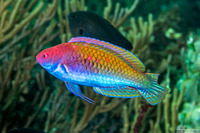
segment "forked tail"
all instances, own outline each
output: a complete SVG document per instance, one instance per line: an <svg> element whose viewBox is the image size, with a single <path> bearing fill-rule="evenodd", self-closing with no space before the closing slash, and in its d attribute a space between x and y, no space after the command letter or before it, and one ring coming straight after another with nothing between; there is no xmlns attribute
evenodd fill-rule
<svg viewBox="0 0 200 133"><path fill-rule="evenodd" d="M163 100L165 95L169 92L169 89L167 88L165 88L159 85L158 84L157 82L159 74L150 73L146 73L146 74L149 78L151 83L150 87L145 89L140 89L138 90L143 97L152 105L155 105L159 103Z"/></svg>

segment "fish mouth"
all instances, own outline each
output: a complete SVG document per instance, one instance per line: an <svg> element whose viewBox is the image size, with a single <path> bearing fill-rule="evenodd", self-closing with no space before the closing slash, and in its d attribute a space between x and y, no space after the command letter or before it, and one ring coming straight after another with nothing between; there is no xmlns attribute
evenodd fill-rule
<svg viewBox="0 0 200 133"><path fill-rule="evenodd" d="M41 66L42 64L40 62L40 61L37 54L36 59L36 60Z"/></svg>
<svg viewBox="0 0 200 133"><path fill-rule="evenodd" d="M47 63L42 61L39 57L40 56L36 56L36 60L43 68L49 72L52 72L53 71L52 62L51 64L47 64Z"/></svg>
<svg viewBox="0 0 200 133"><path fill-rule="evenodd" d="M44 69L51 73L52 71L53 73L54 69L51 64L47 65L47 64L43 62L44 63L39 63Z"/></svg>

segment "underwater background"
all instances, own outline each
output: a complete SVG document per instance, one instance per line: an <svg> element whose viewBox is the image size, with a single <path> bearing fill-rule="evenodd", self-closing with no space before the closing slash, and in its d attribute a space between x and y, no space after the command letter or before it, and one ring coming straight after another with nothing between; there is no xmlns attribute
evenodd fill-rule
<svg viewBox="0 0 200 133"><path fill-rule="evenodd" d="M0 0L0 133L5 133L12 129L25 128L29 127L51 133L138 133L155 133L196 132L200 132L200 27L200 0L117 0L101 0L97 1L85 0ZM154 106L150 106L142 97L136 98L125 99L119 98L112 98L100 95L94 92L91 87L82 87L82 90L85 95L94 99L97 104L90 104L68 91L63 82L57 79L44 70L36 61L36 55L42 50L68 41L72 36L69 28L68 14L77 11L90 11L106 19L128 39L132 44L133 48L131 52L141 59L146 67L148 72L160 74L158 83L171 89L162 102Z"/></svg>

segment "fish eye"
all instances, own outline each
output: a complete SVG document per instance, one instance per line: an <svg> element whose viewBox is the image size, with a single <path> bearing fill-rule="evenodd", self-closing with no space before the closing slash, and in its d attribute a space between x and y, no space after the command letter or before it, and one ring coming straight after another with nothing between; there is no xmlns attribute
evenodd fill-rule
<svg viewBox="0 0 200 133"><path fill-rule="evenodd" d="M72 16L73 18L77 18L77 15L73 14Z"/></svg>
<svg viewBox="0 0 200 133"><path fill-rule="evenodd" d="M82 35L83 33L83 29L79 29L79 34Z"/></svg>
<svg viewBox="0 0 200 133"><path fill-rule="evenodd" d="M42 55L43 60L44 59L47 59L48 58L48 54L46 53Z"/></svg>

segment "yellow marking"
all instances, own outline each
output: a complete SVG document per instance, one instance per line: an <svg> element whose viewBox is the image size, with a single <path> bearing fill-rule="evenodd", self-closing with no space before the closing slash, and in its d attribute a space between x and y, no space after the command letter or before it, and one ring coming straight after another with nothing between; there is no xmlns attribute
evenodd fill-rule
<svg viewBox="0 0 200 133"><path fill-rule="evenodd" d="M106 73L108 71L108 67L105 66L105 69L104 69Z"/></svg>
<svg viewBox="0 0 200 133"><path fill-rule="evenodd" d="M94 55L93 52L90 52L90 55L93 56Z"/></svg>
<svg viewBox="0 0 200 133"><path fill-rule="evenodd" d="M100 60L100 64L103 64L103 60Z"/></svg>
<svg viewBox="0 0 200 133"><path fill-rule="evenodd" d="M98 64L98 68L100 71L100 64Z"/></svg>
<svg viewBox="0 0 200 133"><path fill-rule="evenodd" d="M98 56L96 52L94 55L94 57L97 57Z"/></svg>
<svg viewBox="0 0 200 133"><path fill-rule="evenodd" d="M93 56L92 59L94 61L97 59Z"/></svg>
<svg viewBox="0 0 200 133"><path fill-rule="evenodd" d="M118 66L115 66L116 71L118 68Z"/></svg>
<svg viewBox="0 0 200 133"><path fill-rule="evenodd" d="M89 65L91 68L93 63L92 60L90 60L90 65Z"/></svg>
<svg viewBox="0 0 200 133"><path fill-rule="evenodd" d="M105 54L105 58L109 57L108 56L108 54Z"/></svg>
<svg viewBox="0 0 200 133"><path fill-rule="evenodd" d="M108 64L105 60L104 65L106 66Z"/></svg>
<svg viewBox="0 0 200 133"><path fill-rule="evenodd" d="M101 68L103 71L105 67L104 66L103 64Z"/></svg>
<svg viewBox="0 0 200 133"><path fill-rule="evenodd" d="M100 55L100 51L97 51L96 54L99 55Z"/></svg>
<svg viewBox="0 0 200 133"><path fill-rule="evenodd" d="M101 56L104 56L104 54L105 53L101 52Z"/></svg>
<svg viewBox="0 0 200 133"><path fill-rule="evenodd" d="M94 63L94 68L98 67L97 66L97 63L95 61Z"/></svg>

